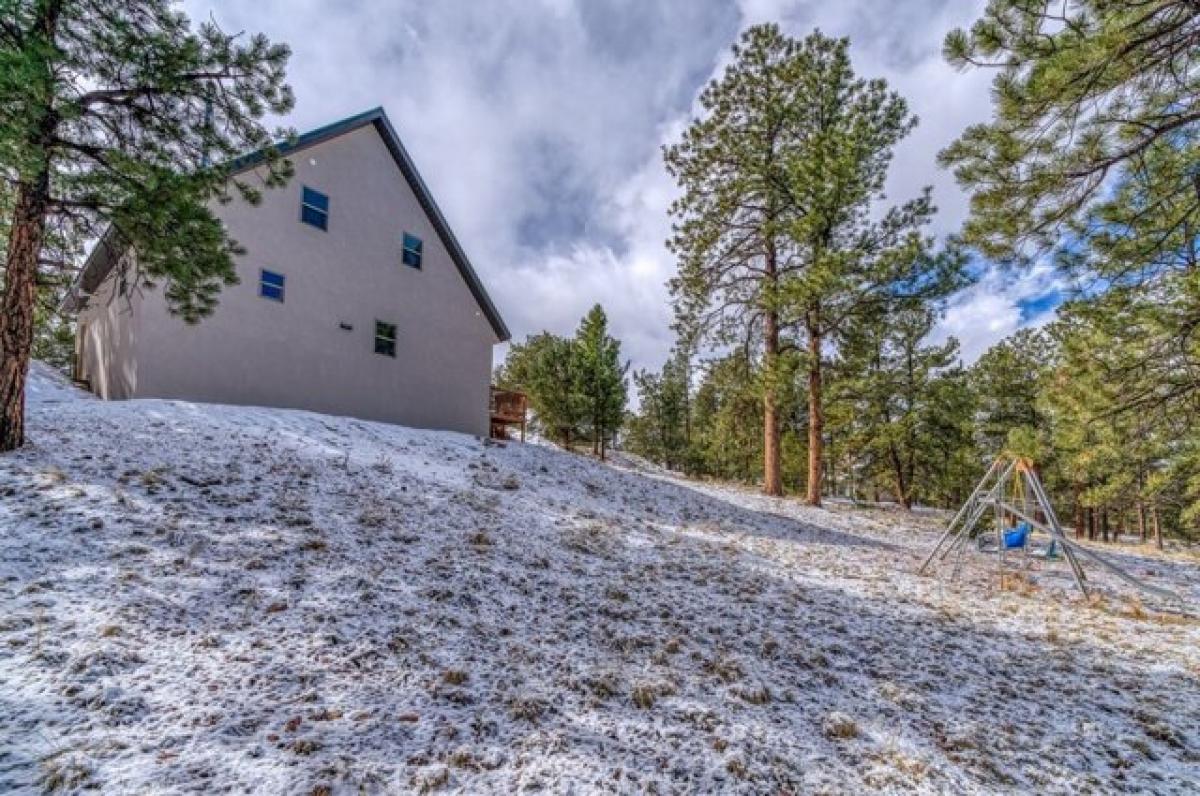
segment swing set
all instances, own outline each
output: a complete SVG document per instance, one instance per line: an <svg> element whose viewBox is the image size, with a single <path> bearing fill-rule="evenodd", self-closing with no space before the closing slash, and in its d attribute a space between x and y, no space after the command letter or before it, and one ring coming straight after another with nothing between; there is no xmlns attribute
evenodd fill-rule
<svg viewBox="0 0 1200 796"><path fill-rule="evenodd" d="M948 526L918 570L922 575L934 564L955 555L952 577L960 571L965 551L972 539L980 551L995 553L1002 582L1011 556L1024 554L1027 561L1034 556L1050 561L1065 557L1078 587L1085 596L1089 595L1087 576L1079 560L1085 559L1110 571L1126 582L1152 595L1171 602L1180 602L1180 598L1172 592L1146 583L1089 548L1067 538L1030 459L1012 455L1003 455L997 458ZM1036 532L1048 536L1048 543L1039 549L1034 550L1033 539ZM990 532L980 526L990 510L994 526Z"/></svg>

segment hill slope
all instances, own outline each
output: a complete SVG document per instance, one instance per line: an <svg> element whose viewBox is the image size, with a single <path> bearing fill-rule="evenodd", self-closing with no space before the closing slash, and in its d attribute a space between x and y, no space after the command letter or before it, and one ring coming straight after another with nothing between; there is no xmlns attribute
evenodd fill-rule
<svg viewBox="0 0 1200 796"><path fill-rule="evenodd" d="M473 438L297 412L152 401L105 403L81 396L38 367L31 396L31 445L0 462L0 792L98 787L105 793L190 790L314 793L401 791L743 792L968 791L1190 790L1200 763L1200 637L1196 621L1129 608L1116 598L1085 605L1071 597L1065 572L1043 570L1025 594L993 591L988 561L971 562L957 585L910 574L933 535L893 515L814 510L737 490L641 474L535 446L489 446ZM1128 555L1126 562L1200 601L1193 564Z"/></svg>

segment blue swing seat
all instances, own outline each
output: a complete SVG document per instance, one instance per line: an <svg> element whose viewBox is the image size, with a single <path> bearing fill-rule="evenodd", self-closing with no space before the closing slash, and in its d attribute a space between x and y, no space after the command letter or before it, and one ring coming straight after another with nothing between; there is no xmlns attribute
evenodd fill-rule
<svg viewBox="0 0 1200 796"><path fill-rule="evenodd" d="M1006 549L1017 549L1026 547L1031 530L1031 526L1026 522L1022 522L1013 529L1005 532L1003 537L1004 541L1004 545Z"/></svg>

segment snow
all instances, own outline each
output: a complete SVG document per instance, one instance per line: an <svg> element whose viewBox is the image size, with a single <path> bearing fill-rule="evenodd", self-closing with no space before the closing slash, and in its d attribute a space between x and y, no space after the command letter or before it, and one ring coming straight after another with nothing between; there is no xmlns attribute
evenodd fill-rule
<svg viewBox="0 0 1200 796"><path fill-rule="evenodd" d="M533 445L490 445L471 437L298 412L165 401L97 402L37 365L30 390L30 445L0 461L0 792L94 789L104 793L227 791L263 793L546 792L561 793L1194 792L1200 769L1200 628L1194 615L1139 600L1103 572L1089 570L1101 596L1082 601L1063 566L1041 562L1011 589L999 591L992 557L972 554L956 581L913 574L944 517L844 506L817 510L726 485L690 482L627 458L611 465ZM1200 605L1195 553L1153 553L1130 546L1115 555L1124 565Z"/></svg>

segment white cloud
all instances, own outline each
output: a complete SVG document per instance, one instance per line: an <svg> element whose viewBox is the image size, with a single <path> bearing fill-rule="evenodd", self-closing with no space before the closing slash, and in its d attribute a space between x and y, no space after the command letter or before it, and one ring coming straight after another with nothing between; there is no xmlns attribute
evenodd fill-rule
<svg viewBox="0 0 1200 796"><path fill-rule="evenodd" d="M1040 264L1022 273L991 268L976 284L953 297L949 303L945 316L932 336L935 340L942 341L951 336L957 338L961 347L961 357L965 363L971 364L991 345L1025 326L1040 326L1050 321L1056 313L1052 308L1028 316L1021 304L1053 292L1065 290L1066 284L1061 275L1048 265Z"/></svg>

